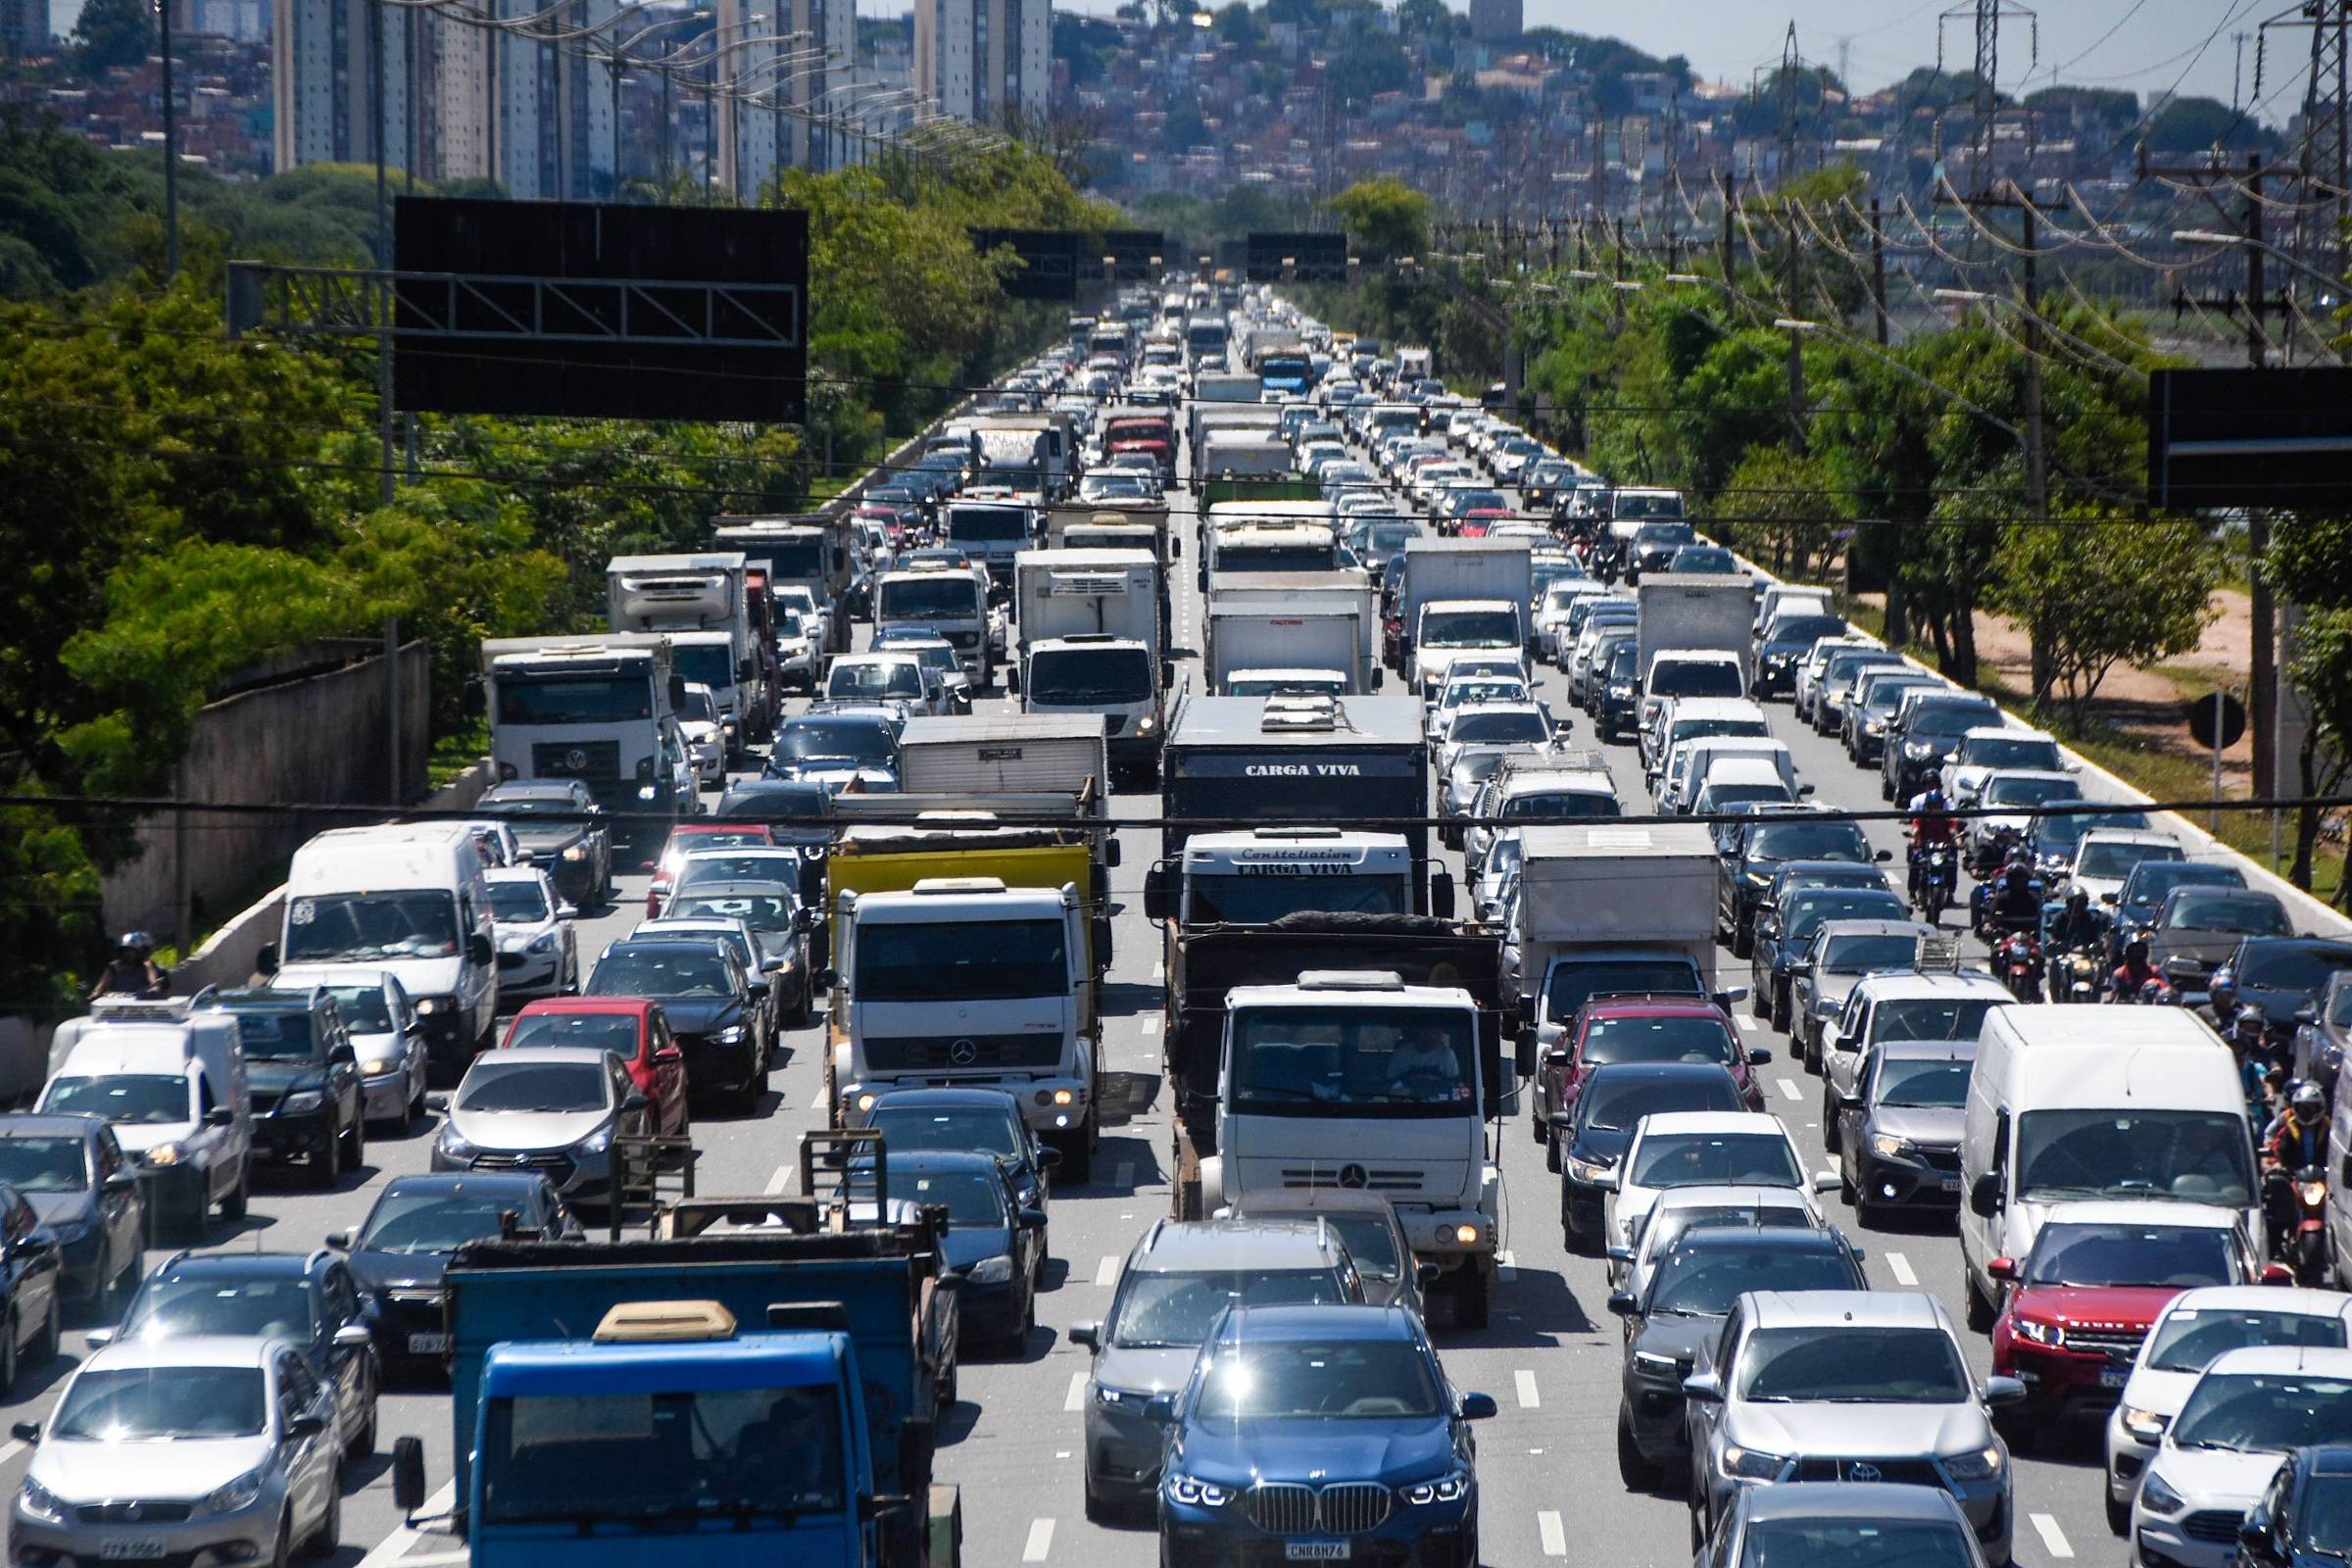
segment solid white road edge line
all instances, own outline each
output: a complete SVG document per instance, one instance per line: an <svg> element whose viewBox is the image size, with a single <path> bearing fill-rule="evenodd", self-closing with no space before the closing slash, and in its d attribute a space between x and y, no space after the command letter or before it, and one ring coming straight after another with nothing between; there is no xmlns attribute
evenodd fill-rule
<svg viewBox="0 0 2352 1568"><path fill-rule="evenodd" d="M403 1559L411 1545L421 1538L419 1533L404 1524L393 1531L368 1551L359 1564L359 1568L384 1568ZM454 1500L454 1477L428 1497L420 1512L426 1516L447 1512Z"/></svg>
<svg viewBox="0 0 2352 1568"><path fill-rule="evenodd" d="M1032 1520L1021 1560L1025 1562L1042 1562L1047 1560L1051 1550L1055 1521L1050 1517Z"/></svg>
<svg viewBox="0 0 2352 1568"><path fill-rule="evenodd" d="M1072 1372L1065 1396L1064 1407L1065 1412L1076 1412L1082 1409L1088 1372L1081 1370Z"/></svg>

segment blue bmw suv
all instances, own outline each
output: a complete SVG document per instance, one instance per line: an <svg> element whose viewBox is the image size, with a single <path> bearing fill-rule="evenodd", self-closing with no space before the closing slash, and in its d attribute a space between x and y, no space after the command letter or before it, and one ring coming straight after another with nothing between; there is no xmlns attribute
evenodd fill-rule
<svg viewBox="0 0 2352 1568"><path fill-rule="evenodd" d="M1155 1396L1150 1409L1168 1428L1158 1501L1162 1563L1251 1563L1330 1560L1393 1568L1472 1568L1479 1562L1475 1445L1469 1424L1496 1413L1491 1396L1454 1393L1417 1316L1401 1306L1346 1305L1233 1307L1209 1335L1182 1393Z"/></svg>

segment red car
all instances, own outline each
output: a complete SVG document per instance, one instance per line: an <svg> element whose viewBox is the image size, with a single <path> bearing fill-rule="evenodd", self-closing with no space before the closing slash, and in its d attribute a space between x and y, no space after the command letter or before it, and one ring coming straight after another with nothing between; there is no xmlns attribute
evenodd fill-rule
<svg viewBox="0 0 2352 1568"><path fill-rule="evenodd" d="M673 826L657 860L647 900L647 918L659 918L663 903L687 853L699 850L712 850L773 845L773 830L764 822L739 820L684 822Z"/></svg>
<svg viewBox="0 0 2352 1568"><path fill-rule="evenodd" d="M1992 1371L2024 1382L2028 1397L1995 1416L2012 1433L2029 1433L2073 1416L2104 1416L2117 1400L2147 1332L2168 1303L2183 1290L2199 1286L2294 1283L2293 1271L2282 1264L2262 1264L2235 1210L2171 1201L2121 1200L2061 1203L2051 1210L2025 1260L1995 1256L1987 1272L2009 1284L2006 1302L1991 1331Z"/></svg>
<svg viewBox="0 0 2352 1568"><path fill-rule="evenodd" d="M673 1041L661 1005L647 999L572 997L532 1002L514 1017L501 1047L600 1047L621 1059L633 1083L647 1098L653 1111L652 1125L660 1135L684 1135L688 1130L687 1080L681 1050Z"/></svg>
<svg viewBox="0 0 2352 1568"><path fill-rule="evenodd" d="M1573 1118L1576 1099L1592 1068L1611 1062L1716 1062L1730 1069L1748 1110L1763 1110L1762 1088L1749 1069L1769 1059L1769 1051L1744 1049L1731 1016L1706 999L1684 996L1603 996L1584 1003L1565 1036L1544 1054L1532 1107L1533 1136L1549 1145L1549 1123L1556 1117L1563 1127Z"/></svg>

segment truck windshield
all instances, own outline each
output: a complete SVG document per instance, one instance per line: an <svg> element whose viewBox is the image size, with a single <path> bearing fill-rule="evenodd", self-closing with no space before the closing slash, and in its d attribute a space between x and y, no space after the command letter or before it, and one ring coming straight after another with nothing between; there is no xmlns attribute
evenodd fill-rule
<svg viewBox="0 0 2352 1568"><path fill-rule="evenodd" d="M455 900L450 893L433 890L303 896L288 905L283 959L288 962L365 961L400 957L445 957L458 953L458 931Z"/></svg>
<svg viewBox="0 0 2352 1568"><path fill-rule="evenodd" d="M731 689L736 683L731 647L725 642L673 644L673 661L676 671L685 682L704 685L713 692Z"/></svg>
<svg viewBox="0 0 2352 1568"><path fill-rule="evenodd" d="M1289 571L1328 571L1334 564L1333 549L1328 545L1312 546L1273 546L1219 543L1214 569L1221 572Z"/></svg>
<svg viewBox="0 0 2352 1568"><path fill-rule="evenodd" d="M552 1524L588 1529L603 1521L627 1524L712 1521L786 1524L795 1514L836 1512L843 1507L845 1460L838 1393L822 1386L773 1389L708 1389L671 1393L635 1391L493 1399L487 1411L481 1461L482 1518L486 1525Z"/></svg>
<svg viewBox="0 0 2352 1568"><path fill-rule="evenodd" d="M974 920L941 922L861 924L856 933L855 992L861 1003L988 1000L1064 996L1071 985L1065 928L1059 920Z"/></svg>
<svg viewBox="0 0 2352 1568"><path fill-rule="evenodd" d="M877 618L884 622L903 620L969 620L981 617L981 590L976 580L967 575L941 574L936 576L885 580L881 586Z"/></svg>
<svg viewBox="0 0 2352 1568"><path fill-rule="evenodd" d="M1263 360L1259 368L1261 378L1267 381L1304 381L1312 373L1308 360L1298 357L1272 356Z"/></svg>
<svg viewBox="0 0 2352 1568"><path fill-rule="evenodd" d="M497 677L497 722L502 725L536 725L616 723L649 718L652 714L650 682L644 675L598 678L534 678L500 673Z"/></svg>
<svg viewBox="0 0 2352 1568"><path fill-rule="evenodd" d="M2022 1200L2058 1200L2100 1198L2166 1199L2230 1207L2249 1206L2254 1200L2249 1139L2243 1114L2201 1110L2123 1109L2036 1109L2020 1115L2014 1168L2018 1172L2017 1195Z"/></svg>
<svg viewBox="0 0 2352 1568"><path fill-rule="evenodd" d="M1280 863L1245 871L1187 875L1188 920L1200 923L1264 924L1299 911L1397 914L1410 912L1406 878L1397 874L1372 875L1320 872L1311 867Z"/></svg>
<svg viewBox="0 0 2352 1568"><path fill-rule="evenodd" d="M1522 641L1517 618L1510 611L1488 611L1435 612L1425 614L1421 622L1420 641L1424 647L1445 649L1461 648L1516 648Z"/></svg>
<svg viewBox="0 0 2352 1568"><path fill-rule="evenodd" d="M1025 508L985 508L959 507L950 512L949 538L959 543L998 543L1026 541L1029 533L1028 514Z"/></svg>
<svg viewBox="0 0 2352 1568"><path fill-rule="evenodd" d="M171 1125L190 1120L190 1084L185 1078L163 1075L115 1075L111 1076L57 1078L51 1082L39 1104L44 1113L79 1112L96 1114L113 1123L127 1125Z"/></svg>
<svg viewBox="0 0 2352 1568"><path fill-rule="evenodd" d="M1231 1075L1234 1113L1290 1116L1406 1117L1476 1115L1474 1017L1464 1009L1334 1005L1242 1009L1232 1017Z"/></svg>
<svg viewBox="0 0 2352 1568"><path fill-rule="evenodd" d="M1032 656L1026 688L1034 705L1125 704L1150 701L1153 691L1152 655L1142 647L1086 647L1043 650Z"/></svg>

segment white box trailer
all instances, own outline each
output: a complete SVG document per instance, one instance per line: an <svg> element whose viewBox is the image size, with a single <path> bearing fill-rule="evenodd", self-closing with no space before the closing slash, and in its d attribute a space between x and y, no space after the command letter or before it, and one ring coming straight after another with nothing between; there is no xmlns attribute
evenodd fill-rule
<svg viewBox="0 0 2352 1568"><path fill-rule="evenodd" d="M1212 602L1205 620L1204 660L1208 692L1222 695L1237 671L1280 669L1329 669L1344 677L1346 695L1362 694L1361 649L1365 634L1360 611L1337 604L1287 603L1261 596L1224 596Z"/></svg>
<svg viewBox="0 0 2352 1568"><path fill-rule="evenodd" d="M1440 601L1505 600L1521 607L1524 620L1531 595L1532 573L1530 546L1524 541L1415 536L1404 544L1403 578L1398 590L1402 639L1399 650L1399 669L1411 669L1411 639L1423 606Z"/></svg>
<svg viewBox="0 0 2352 1568"><path fill-rule="evenodd" d="M1221 612L1229 617L1266 614L1275 617L1341 617L1352 625L1357 642L1345 662L1331 662L1325 658L1277 660L1267 664L1254 656L1264 645L1252 649L1251 658L1239 662L1202 650L1212 661L1209 670L1210 690L1221 690L1223 677L1234 669L1250 667L1338 668L1349 678L1351 694L1377 690L1383 677L1378 662L1379 618L1377 591L1362 568L1336 568L1328 571L1212 573L1204 638L1213 646ZM1318 640L1317 652L1337 647Z"/></svg>
<svg viewBox="0 0 2352 1568"><path fill-rule="evenodd" d="M1023 714L948 717L918 716L908 720L901 736L900 783L905 792L917 795L1073 794L1089 788L1099 803L1108 789L1106 727L1101 714Z"/></svg>
<svg viewBox="0 0 2352 1568"><path fill-rule="evenodd" d="M1535 1003L1529 1013L1548 1042L1571 1020L1579 981L1554 974L1563 965L1603 965L1622 972L1621 978L1602 981L1603 989L1714 992L1719 861L1709 830L1699 824L1647 825L1595 823L1523 829L1522 894L1519 903L1519 986Z"/></svg>
<svg viewBox="0 0 2352 1568"><path fill-rule="evenodd" d="M1062 549L1021 552L1015 559L1015 602L1019 644L1024 648L1043 639L1102 634L1137 641L1159 653L1158 564L1151 552L1140 550Z"/></svg>
<svg viewBox="0 0 2352 1568"><path fill-rule="evenodd" d="M1745 575L1699 573L1662 574L1646 574L1638 587L1638 663L1641 677L1645 678L1655 657L1662 652L1722 652L1737 655L1744 665L1752 652L1753 596L1750 581Z"/></svg>

